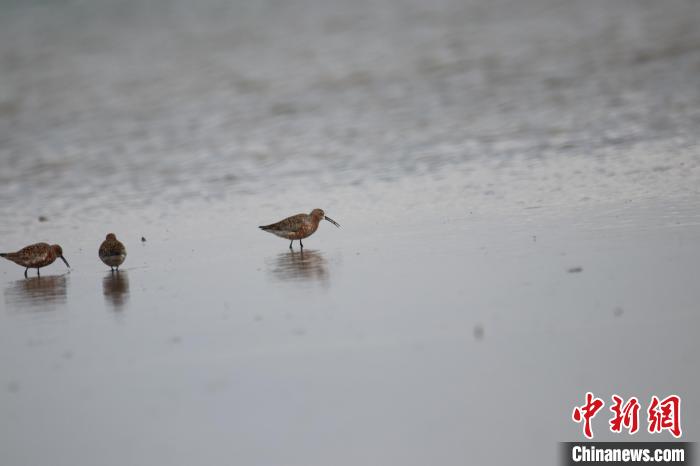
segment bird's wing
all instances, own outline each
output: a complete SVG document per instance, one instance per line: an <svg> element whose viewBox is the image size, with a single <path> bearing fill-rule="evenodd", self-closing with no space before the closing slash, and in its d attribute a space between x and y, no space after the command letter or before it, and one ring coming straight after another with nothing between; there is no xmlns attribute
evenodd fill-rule
<svg viewBox="0 0 700 466"><path fill-rule="evenodd" d="M99 256L102 257L115 256L122 255L126 255L126 250L122 243L118 241L104 241L101 245L99 249Z"/></svg>
<svg viewBox="0 0 700 466"><path fill-rule="evenodd" d="M41 262L45 261L50 253L50 245L43 243L37 243L25 247L16 252L8 253L3 253L2 257L21 265L25 263Z"/></svg>
<svg viewBox="0 0 700 466"><path fill-rule="evenodd" d="M46 243L37 243L25 247L13 254L19 259L26 261L31 259L35 261L40 260L45 260L50 253L50 246Z"/></svg>
<svg viewBox="0 0 700 466"><path fill-rule="evenodd" d="M277 231L292 232L297 231L302 224L306 221L307 214L302 213L284 219L276 223L259 227L264 230Z"/></svg>

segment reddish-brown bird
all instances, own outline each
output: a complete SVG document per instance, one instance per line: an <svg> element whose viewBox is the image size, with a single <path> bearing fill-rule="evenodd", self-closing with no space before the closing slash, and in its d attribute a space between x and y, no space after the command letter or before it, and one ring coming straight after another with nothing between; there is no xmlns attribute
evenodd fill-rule
<svg viewBox="0 0 700 466"><path fill-rule="evenodd" d="M24 274L27 278L27 272L29 268L37 268L37 275L40 275L39 268L51 265L58 257L70 268L69 264L63 256L62 248L58 244L51 245L44 243L37 243L25 247L16 252L10 253L0 253L0 257L3 257L17 264L26 268Z"/></svg>
<svg viewBox="0 0 700 466"><path fill-rule="evenodd" d="M279 237L291 240L289 248L292 249L293 240L299 240L300 246L303 250L303 244L301 240L313 234L317 229L321 220L325 219L338 227L341 227L337 222L326 216L322 209L315 209L309 214L298 214L284 219L276 223L258 227L263 230L271 233Z"/></svg>
<svg viewBox="0 0 700 466"><path fill-rule="evenodd" d="M108 233L106 238L102 243L99 249L98 254L103 263L110 267L113 272L115 268L118 272L119 267L124 261L127 255L125 246L119 241L118 241L114 233Z"/></svg>

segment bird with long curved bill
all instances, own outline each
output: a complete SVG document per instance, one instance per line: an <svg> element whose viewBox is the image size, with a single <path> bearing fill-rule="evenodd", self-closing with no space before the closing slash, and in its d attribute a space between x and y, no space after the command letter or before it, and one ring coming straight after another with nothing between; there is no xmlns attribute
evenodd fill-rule
<svg viewBox="0 0 700 466"><path fill-rule="evenodd" d="M26 268L23 276L27 277L27 271L31 268L37 268L37 276L40 276L39 269L53 263L56 259L60 258L70 270L69 264L63 255L62 247L56 244L52 245L45 243L37 243L25 247L16 252L6 253L0 253L0 256Z"/></svg>
<svg viewBox="0 0 700 466"><path fill-rule="evenodd" d="M278 222L269 225L261 226L259 228L282 238L290 240L289 248L292 249L293 241L298 240L302 250L304 246L301 240L310 236L317 230L321 220L326 220L340 228L339 224L329 217L325 215L325 212L321 209L314 209L308 214L303 213L288 217Z"/></svg>

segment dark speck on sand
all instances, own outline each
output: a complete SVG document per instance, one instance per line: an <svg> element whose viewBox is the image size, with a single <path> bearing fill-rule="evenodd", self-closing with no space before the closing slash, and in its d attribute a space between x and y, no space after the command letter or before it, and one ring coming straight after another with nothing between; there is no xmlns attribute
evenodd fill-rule
<svg viewBox="0 0 700 466"><path fill-rule="evenodd" d="M568 269L568 273L579 273L583 271L583 268L581 267L573 267Z"/></svg>
<svg viewBox="0 0 700 466"><path fill-rule="evenodd" d="M474 327L473 332L474 338L479 341L483 339L484 335L484 330L483 325L477 323Z"/></svg>

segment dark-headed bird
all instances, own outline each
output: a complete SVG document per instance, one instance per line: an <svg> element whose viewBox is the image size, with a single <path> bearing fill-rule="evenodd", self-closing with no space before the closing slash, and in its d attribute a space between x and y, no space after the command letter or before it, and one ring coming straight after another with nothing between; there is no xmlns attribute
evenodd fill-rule
<svg viewBox="0 0 700 466"><path fill-rule="evenodd" d="M119 266L123 263L127 255L126 248L116 237L114 233L109 233L100 246L98 254L103 263L110 267L111 271L118 270Z"/></svg>

